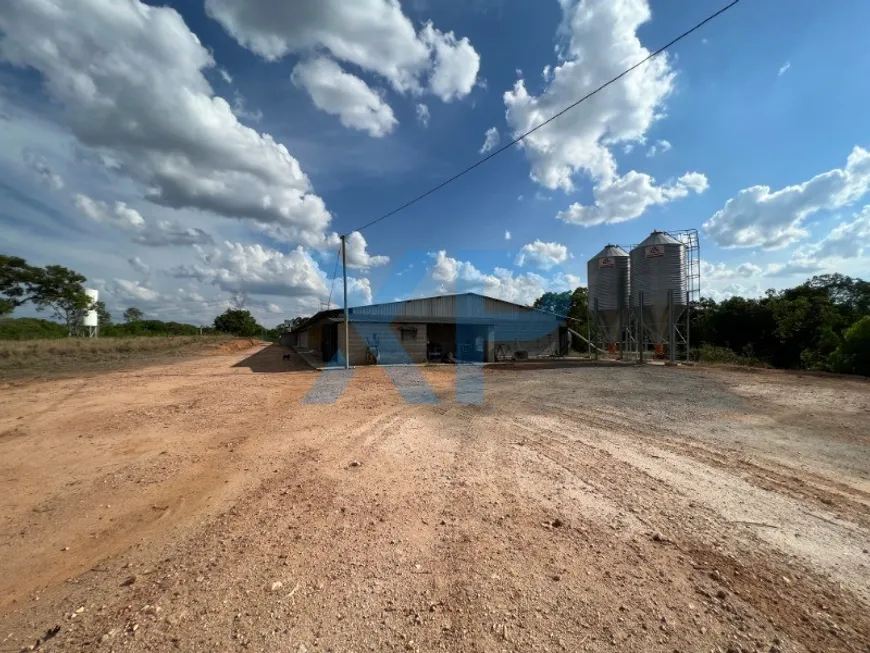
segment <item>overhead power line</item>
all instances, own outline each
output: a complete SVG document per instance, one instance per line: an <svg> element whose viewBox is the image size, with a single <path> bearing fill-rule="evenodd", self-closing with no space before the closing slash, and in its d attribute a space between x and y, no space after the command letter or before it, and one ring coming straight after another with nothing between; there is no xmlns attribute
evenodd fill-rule
<svg viewBox="0 0 870 653"><path fill-rule="evenodd" d="M335 281L336 280L338 264L341 256L341 245L337 251L334 269L327 306L327 310L329 310L331 306L331 298L333 293Z"/></svg>
<svg viewBox="0 0 870 653"><path fill-rule="evenodd" d="M707 17L647 56L578 100L510 142L474 163L443 182L389 212L366 223L353 231L361 231L398 213L436 192L519 143L532 134L555 120L657 56L738 4L740 0L734 0L727 5Z"/></svg>

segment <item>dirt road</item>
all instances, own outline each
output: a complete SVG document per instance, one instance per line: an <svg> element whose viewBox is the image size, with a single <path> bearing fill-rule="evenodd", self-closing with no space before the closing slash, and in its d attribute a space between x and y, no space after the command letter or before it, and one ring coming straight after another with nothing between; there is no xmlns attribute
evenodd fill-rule
<svg viewBox="0 0 870 653"><path fill-rule="evenodd" d="M486 369L483 405L456 404L453 367L423 368L437 404L406 404L382 368L357 370L336 404L303 402L319 375L272 348L99 376L7 385L0 389L0 651L17 651L42 639L40 650L89 651L668 651L870 651L870 384L859 380L693 369L572 366ZM329 372L327 383L342 385L344 372Z"/></svg>

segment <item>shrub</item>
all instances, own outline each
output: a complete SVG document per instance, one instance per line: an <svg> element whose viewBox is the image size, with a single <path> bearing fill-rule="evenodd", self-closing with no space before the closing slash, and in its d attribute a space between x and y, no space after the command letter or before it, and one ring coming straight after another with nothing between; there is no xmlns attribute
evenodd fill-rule
<svg viewBox="0 0 870 653"><path fill-rule="evenodd" d="M865 316L859 320L846 330L842 342L828 358L828 366L832 371L870 376L870 316Z"/></svg>
<svg viewBox="0 0 870 653"><path fill-rule="evenodd" d="M708 363L728 364L759 367L765 367L769 365L751 355L741 355L728 348L715 346L706 344L702 344L700 348L694 352L693 358L701 362Z"/></svg>
<svg viewBox="0 0 870 653"><path fill-rule="evenodd" d="M68 334L65 326L48 320L33 318L9 318L0 320L0 340L37 340L66 338Z"/></svg>

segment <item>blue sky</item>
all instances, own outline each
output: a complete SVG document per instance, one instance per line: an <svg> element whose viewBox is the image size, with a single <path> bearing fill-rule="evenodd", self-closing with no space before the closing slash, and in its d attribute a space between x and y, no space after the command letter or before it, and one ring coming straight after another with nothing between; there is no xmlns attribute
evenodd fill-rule
<svg viewBox="0 0 870 653"><path fill-rule="evenodd" d="M457 1L414 0L300 1L183 0L165 6L130 0L83 0L74 9L61 0L13 0L0 16L1 250L38 264L61 263L84 273L115 313L136 304L150 316L207 323L234 299L243 301L267 325L317 310L329 299L337 237L411 199L481 157L486 139L503 143L579 97L720 7L722 1L628 0ZM870 5L859 0L832 3L743 1L721 17L539 133L522 148L514 148L413 207L350 238L351 304L470 289L526 304L546 290L566 290L585 283L586 260L608 242L634 244L654 229L700 229L704 294L718 298L795 285L813 274L837 271L867 278L870 229L870 140L866 123L870 70L861 26L870 23Z"/></svg>

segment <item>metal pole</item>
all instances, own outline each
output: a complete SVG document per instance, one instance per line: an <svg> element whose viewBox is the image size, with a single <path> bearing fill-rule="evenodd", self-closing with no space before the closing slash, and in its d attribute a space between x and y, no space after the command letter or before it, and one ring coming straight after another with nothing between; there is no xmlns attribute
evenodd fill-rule
<svg viewBox="0 0 870 653"><path fill-rule="evenodd" d="M690 334L691 312L691 292L687 290L686 297L686 338L685 336L686 344L686 361L690 363Z"/></svg>
<svg viewBox="0 0 870 653"><path fill-rule="evenodd" d="M588 312L587 315L587 335L588 355L590 356L592 355L591 332L591 323L588 319Z"/></svg>
<svg viewBox="0 0 870 653"><path fill-rule="evenodd" d="M621 348L619 354L619 359L623 361L628 345L626 311L627 310L623 309L620 312L620 325L622 330L620 334L621 340Z"/></svg>
<svg viewBox="0 0 870 653"><path fill-rule="evenodd" d="M638 351L639 353L638 360L641 365L644 361L644 347L645 343L644 336L643 308L644 306L644 293L639 291L638 296L639 305L638 314Z"/></svg>
<svg viewBox="0 0 870 653"><path fill-rule="evenodd" d="M598 358L598 335L599 331L598 318L598 298L594 298L594 322L596 338L596 345L595 350L594 357L597 362Z"/></svg>
<svg viewBox="0 0 870 653"><path fill-rule="evenodd" d="M676 326L674 316L674 297L673 290L668 290L668 318L669 340L669 362L673 364L676 362Z"/></svg>
<svg viewBox="0 0 870 653"><path fill-rule="evenodd" d="M345 369L349 369L349 314L347 288L347 275L346 252L346 238L343 234L341 237L342 251L343 282L344 284L344 319L345 341Z"/></svg>

